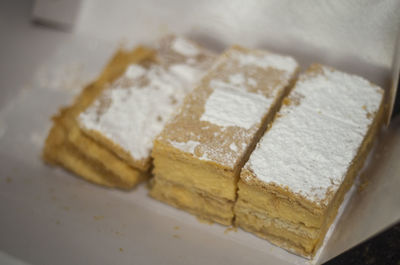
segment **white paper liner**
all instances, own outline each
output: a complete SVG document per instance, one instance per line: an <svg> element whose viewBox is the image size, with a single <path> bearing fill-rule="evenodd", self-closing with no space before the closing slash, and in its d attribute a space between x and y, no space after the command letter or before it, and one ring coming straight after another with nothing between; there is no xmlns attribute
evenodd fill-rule
<svg viewBox="0 0 400 265"><path fill-rule="evenodd" d="M0 244L7 253L32 263L54 263L55 259L60 264L75 264L83 255L87 260L86 264L97 264L107 262L129 263L133 260L137 263L161 263L167 260L175 264L187 264L189 260L195 259L200 263L218 261L232 264L246 263L301 264L318 263L324 252L323 248L335 234L339 217L344 212L356 190L354 186L347 194L344 202L340 208L338 216L329 231L323 246L312 261L299 257L241 230L225 234L226 227L218 225L208 225L198 222L193 216L153 200L147 196L147 190L143 185L131 192L105 189L83 181L60 169L54 169L44 165L40 158L41 149L50 124L49 117L54 114L61 105L68 103L76 92L76 89L49 87L44 86L42 82L35 82L23 89L0 110L0 211L6 213L0 220ZM116 47L117 43L107 44L99 42L95 45L84 38L77 38L66 43L54 54L50 55L43 69L61 69L70 62L74 65L86 64L78 80L90 81L99 71ZM394 204L386 211L396 211ZM396 148L400 143L397 139L392 146ZM391 219L386 222L381 222L381 230ZM58 79L50 84L62 84ZM386 197L393 196L398 194L388 193ZM19 247L21 242L25 242L25 247ZM180 239L174 238L174 234L179 235ZM386 153L390 153L390 145ZM124 249L122 255L119 248ZM397 217L387 215L392 219Z"/></svg>

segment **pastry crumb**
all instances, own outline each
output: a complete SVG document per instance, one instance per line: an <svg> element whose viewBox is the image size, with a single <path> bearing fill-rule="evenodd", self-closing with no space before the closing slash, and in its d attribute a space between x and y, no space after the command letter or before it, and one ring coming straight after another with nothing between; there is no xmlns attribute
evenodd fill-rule
<svg viewBox="0 0 400 265"><path fill-rule="evenodd" d="M224 232L224 234L229 234L227 233L234 231L232 232L237 232L237 230L238 232L237 227L233 226L229 226L231 227L226 228Z"/></svg>
<svg viewBox="0 0 400 265"><path fill-rule="evenodd" d="M369 184L369 181L367 180L362 180L362 181L358 187L358 192L362 192L366 189Z"/></svg>
<svg viewBox="0 0 400 265"><path fill-rule="evenodd" d="M209 220L205 219L204 219L200 217L196 216L196 218L199 222L205 224L212 225L215 223Z"/></svg>
<svg viewBox="0 0 400 265"><path fill-rule="evenodd" d="M291 100L287 97L283 99L283 104L288 106L289 105L291 104Z"/></svg>
<svg viewBox="0 0 400 265"><path fill-rule="evenodd" d="M104 216L93 216L93 219L96 221L104 219Z"/></svg>

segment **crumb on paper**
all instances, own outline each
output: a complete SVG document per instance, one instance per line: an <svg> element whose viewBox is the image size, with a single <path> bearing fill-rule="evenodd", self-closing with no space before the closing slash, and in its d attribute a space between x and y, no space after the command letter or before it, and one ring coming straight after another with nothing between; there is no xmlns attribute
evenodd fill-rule
<svg viewBox="0 0 400 265"><path fill-rule="evenodd" d="M237 232L238 231L237 227L233 226L229 226L231 227L226 228L224 232L224 234L229 234L227 233L234 231L232 232Z"/></svg>
<svg viewBox="0 0 400 265"><path fill-rule="evenodd" d="M369 184L369 181L367 180L361 180L361 182L358 187L358 192L362 192L366 189Z"/></svg>
<svg viewBox="0 0 400 265"><path fill-rule="evenodd" d="M287 106L289 106L291 104L291 100L287 97L284 98L282 103Z"/></svg>
<svg viewBox="0 0 400 265"><path fill-rule="evenodd" d="M269 251L272 252L274 252L276 248L276 246L272 245L269 247Z"/></svg>
<svg viewBox="0 0 400 265"><path fill-rule="evenodd" d="M6 179L6 183L12 183L12 178L8 177Z"/></svg>
<svg viewBox="0 0 400 265"><path fill-rule="evenodd" d="M369 180L368 175L366 172L362 172L359 177L359 178L356 188L357 186L357 192L362 193L360 192L364 192L365 188L366 189L369 184Z"/></svg>
<svg viewBox="0 0 400 265"><path fill-rule="evenodd" d="M204 219L200 217L196 216L196 218L199 222L205 224L212 225L215 223L209 220L205 219Z"/></svg>
<svg viewBox="0 0 400 265"><path fill-rule="evenodd" d="M177 239L180 239L180 236L178 234L174 234L173 237Z"/></svg>
<svg viewBox="0 0 400 265"><path fill-rule="evenodd" d="M181 228L178 226L174 226L174 230L179 230Z"/></svg>
<svg viewBox="0 0 400 265"><path fill-rule="evenodd" d="M56 224L59 225L62 223L58 220L56 220Z"/></svg>
<svg viewBox="0 0 400 265"><path fill-rule="evenodd" d="M93 216L93 218L96 222L97 221L104 219L104 216Z"/></svg>
<svg viewBox="0 0 400 265"><path fill-rule="evenodd" d="M119 248L119 251L122 252L125 250L123 248Z"/></svg>

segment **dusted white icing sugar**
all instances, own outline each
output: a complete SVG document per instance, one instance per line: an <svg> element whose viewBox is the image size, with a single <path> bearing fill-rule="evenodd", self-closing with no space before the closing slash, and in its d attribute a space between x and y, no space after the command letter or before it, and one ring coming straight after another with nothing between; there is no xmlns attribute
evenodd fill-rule
<svg viewBox="0 0 400 265"><path fill-rule="evenodd" d="M257 85L257 81L253 78L249 78L247 79L249 84L250 85L254 87L258 86Z"/></svg>
<svg viewBox="0 0 400 265"><path fill-rule="evenodd" d="M185 56L192 57L197 56L200 52L199 50L194 44L187 40L183 38L178 37L174 39L172 45L172 49L176 52L181 54Z"/></svg>
<svg viewBox="0 0 400 265"><path fill-rule="evenodd" d="M229 147L232 151L237 152L238 150L238 148L235 143L231 143L231 145Z"/></svg>
<svg viewBox="0 0 400 265"><path fill-rule="evenodd" d="M175 110L176 106L182 101L185 94L185 90L189 87L186 81L172 74L161 67L154 66L146 72L146 76L148 83L145 87L138 86L137 81L132 80L132 86L128 87L120 87L117 82L113 88L106 90L100 98L94 102L95 103L79 116L79 120L82 126L87 129L99 131L105 136L128 151L134 159L140 160L148 157L153 145L153 139L162 129L165 123ZM110 104L102 109L103 102ZM170 100L174 97L174 101Z"/></svg>
<svg viewBox="0 0 400 265"><path fill-rule="evenodd" d="M146 69L143 67L139 65L134 64L129 66L128 66L126 71L125 72L125 76L128 78L134 79L142 76L146 73Z"/></svg>
<svg viewBox="0 0 400 265"><path fill-rule="evenodd" d="M362 142L372 121L370 113L374 113L378 110L382 97L382 90L359 77L347 74L324 67L322 73L314 76L305 74L296 85L292 93L300 97L299 102L281 108L279 117L257 145L245 167L251 170L256 178L267 184L275 184L301 195L318 204L324 204L328 192L335 192L344 180L348 169ZM243 181L250 181L250 178Z"/></svg>
<svg viewBox="0 0 400 265"><path fill-rule="evenodd" d="M210 86L214 90L207 100L205 106L205 110L200 119L202 121L207 121L220 126L236 126L248 129L255 124L260 122L262 117L266 114L273 100L267 98L262 95L248 92L246 90L235 87L231 84L220 81L212 80Z"/></svg>
<svg viewBox="0 0 400 265"><path fill-rule="evenodd" d="M292 57L280 55L272 53L267 53L262 55L258 54L251 54L235 53L234 56L239 62L243 66L253 65L261 68L265 68L272 67L276 69L291 73L295 71L298 65L296 61Z"/></svg>
<svg viewBox="0 0 400 265"><path fill-rule="evenodd" d="M333 70L328 68L323 68L323 75L314 76L310 81L307 80L296 83L296 91L301 94L307 96L302 99L302 104L333 118L350 123L365 130L370 123L370 119L366 117L368 113L373 114L379 107L382 96L382 89L373 85L368 81L360 77Z"/></svg>
<svg viewBox="0 0 400 265"><path fill-rule="evenodd" d="M110 140L125 150L136 160L148 159L153 146L153 140L161 131L167 121L177 109L183 100L184 96L194 88L195 84L201 77L210 64L211 60L201 62L196 59L189 65L185 63L187 58L176 59L174 64L152 64L148 69L135 64L129 66L122 77L108 87L95 102L79 115L78 120L83 129L97 131ZM183 53L192 55L201 52L189 42L181 38L175 38L172 42L173 49L178 49ZM170 46L161 56L167 58L173 56ZM195 48L187 48L192 46Z"/></svg>
<svg viewBox="0 0 400 265"><path fill-rule="evenodd" d="M171 72L180 77L188 82L192 82L190 81L195 80L204 72L196 68L186 64L175 64L171 66L170 65L169 69Z"/></svg>
<svg viewBox="0 0 400 265"><path fill-rule="evenodd" d="M194 153L195 148L200 144L200 143L196 141L192 141L190 140L186 142L183 142L169 141L171 144L171 145L180 150L189 153Z"/></svg>
<svg viewBox="0 0 400 265"><path fill-rule="evenodd" d="M325 196L327 189L333 185L338 187L346 173L347 168L355 155L358 147L363 138L361 132L355 127L309 110L305 108L298 108L294 111L289 113L284 112L286 116L276 120L271 128L262 139L248 162L248 166L261 181L268 183L275 183L288 188L293 192L298 193L314 201L322 200Z"/></svg>
<svg viewBox="0 0 400 265"><path fill-rule="evenodd" d="M243 73L235 73L237 74L233 74L229 77L229 81L232 85L241 86L239 85L244 85L246 81L246 80Z"/></svg>
<svg viewBox="0 0 400 265"><path fill-rule="evenodd" d="M296 74L297 66L287 72L274 67L271 60L271 67L260 68L248 61L240 63L238 58L243 54L243 58L250 55L261 60L270 52L254 50L238 47L232 47L219 57L203 79L193 93L189 94L178 115L173 118L167 125L160 138L174 147L192 155L197 159L217 163L233 170L241 162L260 129L264 127L263 120L279 101L280 96L287 88L291 80ZM180 143L184 141L194 141L199 143L194 149L192 144L187 145Z"/></svg>

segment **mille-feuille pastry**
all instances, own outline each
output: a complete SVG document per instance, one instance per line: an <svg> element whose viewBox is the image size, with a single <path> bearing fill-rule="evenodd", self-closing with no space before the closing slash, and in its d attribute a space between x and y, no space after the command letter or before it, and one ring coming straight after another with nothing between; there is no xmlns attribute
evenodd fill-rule
<svg viewBox="0 0 400 265"><path fill-rule="evenodd" d="M325 66L315 64L302 74L289 96L284 99L284 103L276 118L259 142L241 172L239 184L238 199L235 205L235 221L237 225L290 251L303 256L310 257L314 255L323 241L327 230L333 221L346 193L353 183L355 177L363 165L375 137L379 130L383 114L383 90L377 86L360 77L344 73Z"/></svg>
<svg viewBox="0 0 400 265"><path fill-rule="evenodd" d="M173 206L186 210L202 219L228 225L232 223L234 202L236 198L237 183L240 171L251 151L279 107L283 98L288 92L295 78L298 67L297 63L293 58L259 50L249 50L235 45L222 54L197 88L187 96L178 114L168 122L161 134L156 138L152 155L154 159L154 172L155 178L149 195Z"/></svg>
<svg viewBox="0 0 400 265"><path fill-rule="evenodd" d="M53 117L53 125L46 140L43 152L43 159L48 163L54 165L59 165L94 183L110 187L126 187L142 178L141 173L130 168L126 168L127 173L131 178L123 181L105 168L99 163L87 157L75 147L69 139L70 131L79 132L79 128L76 121L76 117L94 101L108 85L121 76L129 65L148 62L154 60L154 51L144 47L139 47L129 52L121 50L116 53L106 66L97 80L86 86L71 106L62 108L58 114ZM87 150L93 152L93 149L101 154L107 153L108 157L113 155L91 139L81 134L78 140L86 142L85 146Z"/></svg>
<svg viewBox="0 0 400 265"><path fill-rule="evenodd" d="M169 36L161 41L156 53L155 61L147 61L141 64L130 64L119 78L113 81L75 117L76 122L70 128L67 135L68 142L85 157L108 173L107 179L114 179L117 184L112 185L121 188L131 188L148 175L151 164L150 153L154 138L161 130L168 119L180 104L183 98L193 87L212 63L214 55L196 44L180 37Z"/></svg>

